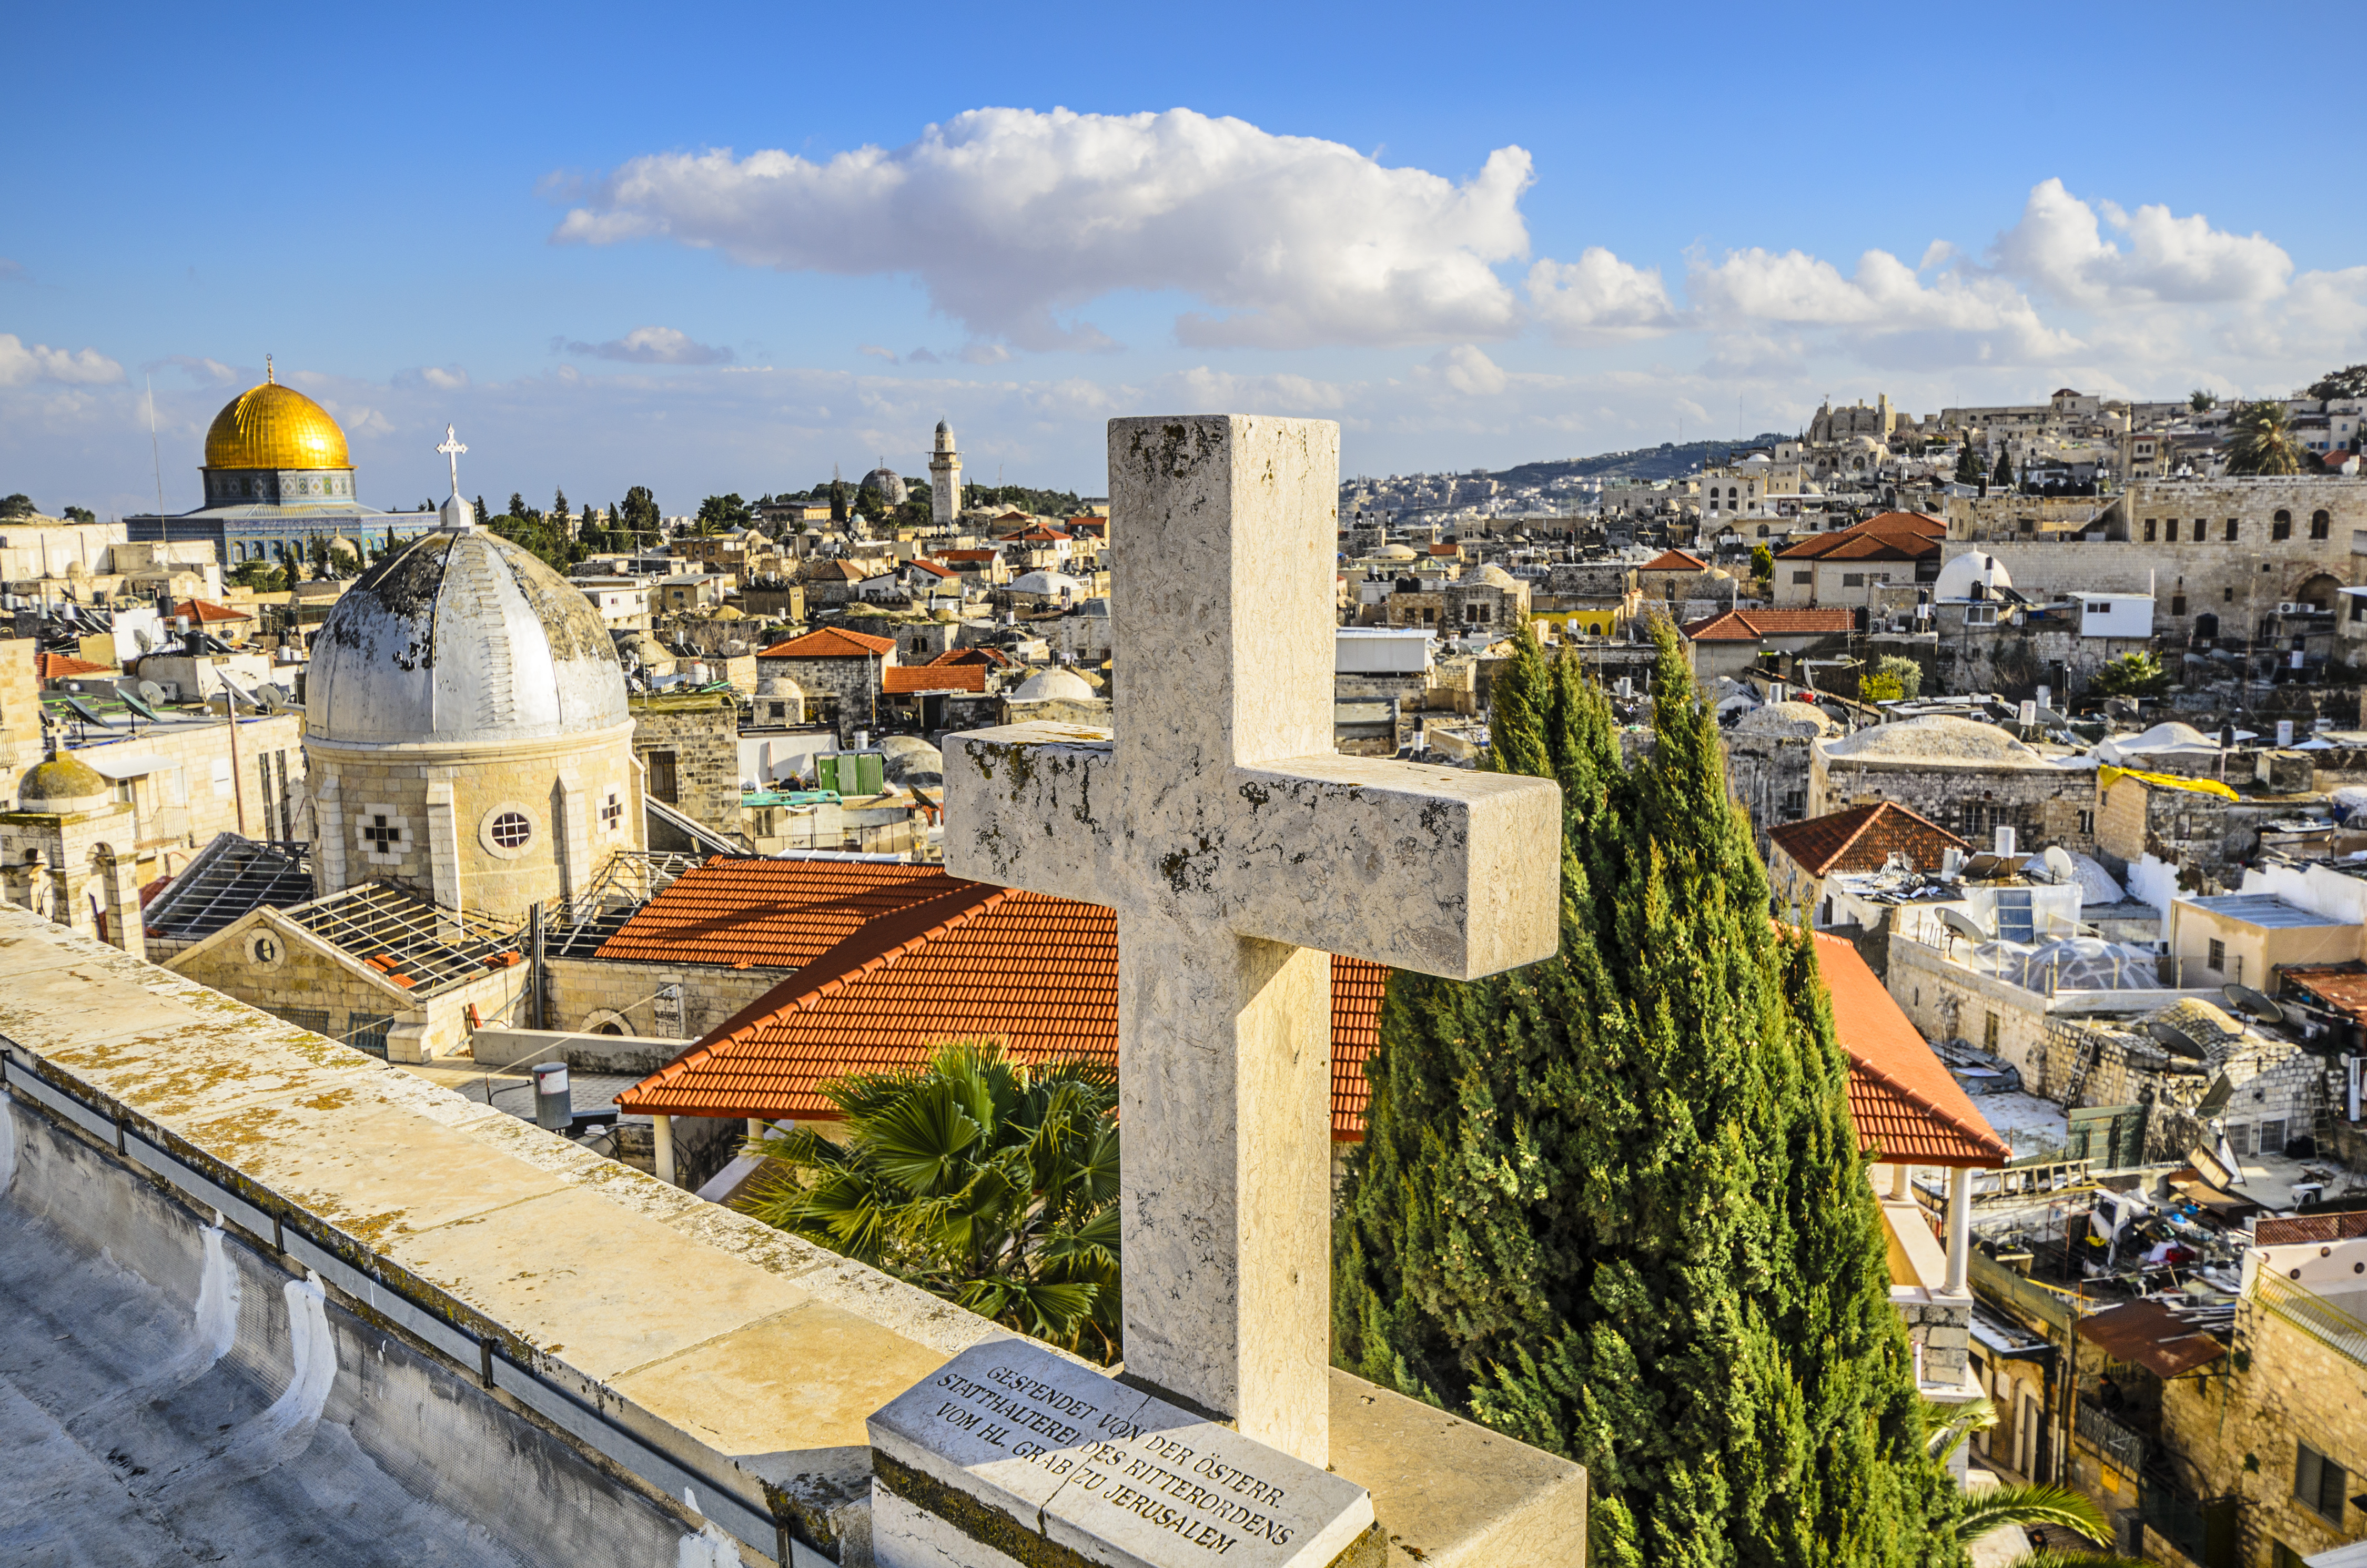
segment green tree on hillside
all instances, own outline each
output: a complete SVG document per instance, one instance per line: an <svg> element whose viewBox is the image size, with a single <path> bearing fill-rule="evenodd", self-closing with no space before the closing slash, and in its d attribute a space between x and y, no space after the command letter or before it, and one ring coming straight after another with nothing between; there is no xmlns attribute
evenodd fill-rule
<svg viewBox="0 0 2367 1568"><path fill-rule="evenodd" d="M2233 417L2226 471L2230 475L2273 475L2299 473L2304 466L2303 449L2291 433L2289 410L2282 402L2265 401L2239 404Z"/></svg>
<svg viewBox="0 0 2367 1568"><path fill-rule="evenodd" d="M1726 789L1719 742L1670 627L1659 623L1652 753L1632 771L1623 767L1606 699L1569 659L1547 663L1528 634L1494 680L1490 767L1556 778L1564 796L1559 954L1541 964L1468 984L1399 972L1389 983L1366 1140L1352 1156L1335 1240L1335 1359L1351 1369L1589 1466L1591 1562L1603 1567L1851 1568L1947 1562L1953 1490L1926 1451L1906 1332L1891 1305L1881 1222L1845 1107L1846 1072L1810 943L1779 937L1769 918L1766 878Z"/></svg>
<svg viewBox="0 0 2367 1568"><path fill-rule="evenodd" d="M1984 483L1986 476L1986 466L1982 461L1973 437L1967 432L1961 446L1954 477L1956 483L1970 485L1977 485Z"/></svg>
<svg viewBox="0 0 2367 1568"><path fill-rule="evenodd" d="M620 550L638 550L656 544L663 526L662 516L651 490L643 486L629 487L617 512L625 538L615 540L615 547Z"/></svg>
<svg viewBox="0 0 2367 1568"><path fill-rule="evenodd" d="M694 532L701 538L745 528L753 518L748 506L736 492L721 495L709 495L703 500L695 517Z"/></svg>
<svg viewBox="0 0 2367 1568"><path fill-rule="evenodd" d="M2211 411L2216 406L2217 399L2215 394L2204 389L2198 388L2190 392L2189 406L2191 411L2198 414Z"/></svg>
<svg viewBox="0 0 2367 1568"><path fill-rule="evenodd" d="M1772 582L1774 570L1774 558L1772 551L1765 543L1752 547L1750 556L1751 574L1754 579Z"/></svg>
<svg viewBox="0 0 2367 1568"><path fill-rule="evenodd" d="M62 516L66 521L74 523L91 524L97 520L94 512L79 506L69 505L63 508Z"/></svg>
<svg viewBox="0 0 2367 1568"><path fill-rule="evenodd" d="M2001 492L2010 492L2015 486L2015 476L2008 448L2000 446L1998 452L1994 469L1991 475L1991 483Z"/></svg>
<svg viewBox="0 0 2367 1568"><path fill-rule="evenodd" d="M2367 397L2367 362L2350 366L2321 377L2304 390L2302 396L2317 400Z"/></svg>
<svg viewBox="0 0 2367 1568"><path fill-rule="evenodd" d="M16 493L0 498L0 519L14 518L36 515L37 509L28 495L22 493Z"/></svg>

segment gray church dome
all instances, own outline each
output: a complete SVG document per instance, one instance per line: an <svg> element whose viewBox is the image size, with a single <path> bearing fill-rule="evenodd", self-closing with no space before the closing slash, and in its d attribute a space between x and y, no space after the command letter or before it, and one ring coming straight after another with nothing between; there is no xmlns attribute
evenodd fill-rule
<svg viewBox="0 0 2367 1568"><path fill-rule="evenodd" d="M629 722L625 684L611 637L585 595L526 550L494 534L472 529L436 533L405 545L365 574L334 606L315 639L307 682L307 736L334 744L475 744L533 740L609 730Z"/></svg>
<svg viewBox="0 0 2367 1568"><path fill-rule="evenodd" d="M875 494L890 506L901 505L906 498L906 486L903 479L891 469L882 466L866 474L861 482L860 489Z"/></svg>

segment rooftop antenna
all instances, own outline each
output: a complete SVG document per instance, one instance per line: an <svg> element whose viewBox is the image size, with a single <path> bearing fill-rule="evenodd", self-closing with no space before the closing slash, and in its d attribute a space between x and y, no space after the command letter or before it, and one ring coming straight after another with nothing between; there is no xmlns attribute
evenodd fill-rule
<svg viewBox="0 0 2367 1568"><path fill-rule="evenodd" d="M151 418L152 449L152 461L158 503L158 516L161 543L168 541L168 528L164 520L165 510L161 481L161 464L153 388L153 372L146 377L148 409Z"/></svg>

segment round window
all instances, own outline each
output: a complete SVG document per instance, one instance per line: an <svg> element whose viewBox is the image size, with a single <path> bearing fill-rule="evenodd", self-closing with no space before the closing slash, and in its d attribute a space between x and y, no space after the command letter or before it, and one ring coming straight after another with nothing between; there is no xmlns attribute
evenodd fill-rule
<svg viewBox="0 0 2367 1568"><path fill-rule="evenodd" d="M515 850L523 847L532 836L532 824L525 815L516 812L504 812L495 818L491 827L491 835L494 842L503 848Z"/></svg>
<svg viewBox="0 0 2367 1568"><path fill-rule="evenodd" d="M258 962L266 964L275 963L279 956L278 947L275 939L267 935L256 937L254 946L254 957Z"/></svg>

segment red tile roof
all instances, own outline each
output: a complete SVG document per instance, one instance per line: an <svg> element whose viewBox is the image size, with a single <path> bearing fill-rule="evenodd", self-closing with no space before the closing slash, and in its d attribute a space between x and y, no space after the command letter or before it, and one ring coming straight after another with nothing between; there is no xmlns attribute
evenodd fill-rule
<svg viewBox="0 0 2367 1568"><path fill-rule="evenodd" d="M1686 624L1682 630L1687 640L1694 642L1751 642L1773 635L1847 633L1854 628L1854 615L1849 608L1832 609L1758 609L1728 612Z"/></svg>
<svg viewBox="0 0 2367 1568"><path fill-rule="evenodd" d="M42 653L36 655L37 677L45 680L88 675L116 673L113 665L90 662L68 655Z"/></svg>
<svg viewBox="0 0 2367 1568"><path fill-rule="evenodd" d="M1670 549L1637 569L1648 572L1678 572L1697 573L1708 570L1706 562L1686 552Z"/></svg>
<svg viewBox="0 0 2367 1568"><path fill-rule="evenodd" d="M718 857L680 875L604 943L596 956L601 959L799 969L881 915L945 892L946 874L933 867L857 862L821 862Z"/></svg>
<svg viewBox="0 0 2367 1568"><path fill-rule="evenodd" d="M1428 553L1433 556L1451 556L1459 555L1461 547L1457 544L1449 542L1433 542L1428 546Z"/></svg>
<svg viewBox="0 0 2367 1568"><path fill-rule="evenodd" d="M1852 1062L1848 1092L1852 1118L1863 1147L1884 1158L1942 1166L2002 1167L2010 1157L2010 1149L1988 1123L1853 947L1845 939L1819 933L1814 937L1819 969L1829 994L1836 1038Z"/></svg>
<svg viewBox="0 0 2367 1568"><path fill-rule="evenodd" d="M974 564L989 563L997 558L1000 552L992 549L964 549L940 551L940 559L948 562Z"/></svg>
<svg viewBox="0 0 2367 1568"><path fill-rule="evenodd" d="M253 617L245 613L214 602L197 599L176 601L170 612L171 617L186 616L201 624L251 620Z"/></svg>
<svg viewBox="0 0 2367 1568"><path fill-rule="evenodd" d="M1820 878L1834 870L1852 871L1879 869L1893 851L1904 851L1919 869L1937 868L1946 848L1970 849L1967 842L1905 806L1886 801L1769 828L1769 837L1810 876Z"/></svg>
<svg viewBox="0 0 2367 1568"><path fill-rule="evenodd" d="M1946 531L1945 523L1920 514L1888 511L1844 530L1813 536L1776 552L1778 560L1835 559L1851 560L1872 559L1917 560L1937 553Z"/></svg>
<svg viewBox="0 0 2367 1568"><path fill-rule="evenodd" d="M931 665L938 666L969 665L992 665L998 667L1009 667L1014 662L1011 657L1000 650L989 648L973 647L969 648L949 650L931 661Z"/></svg>
<svg viewBox="0 0 2367 1568"><path fill-rule="evenodd" d="M1076 901L955 880L939 872L936 894L881 915L709 1034L683 1056L617 1096L628 1112L740 1117L826 1119L835 1114L819 1087L849 1073L915 1067L932 1043L953 1038L998 1037L1023 1062L1078 1058L1116 1063L1118 944L1114 911ZM1362 1064L1376 1044L1386 971L1376 964L1333 957L1333 1136L1345 1142L1360 1138L1369 1089Z"/></svg>
<svg viewBox="0 0 2367 1568"><path fill-rule="evenodd" d="M921 666L890 666L882 671L882 692L890 695L946 691L984 692L989 671L987 665L971 664L948 665L934 664Z"/></svg>
<svg viewBox="0 0 2367 1568"><path fill-rule="evenodd" d="M916 558L906 564L943 579L956 574L953 568L924 558Z"/></svg>
<svg viewBox="0 0 2367 1568"><path fill-rule="evenodd" d="M759 651L759 658L866 657L893 652L896 646L894 640L828 626Z"/></svg>
<svg viewBox="0 0 2367 1568"><path fill-rule="evenodd" d="M866 581L877 574L852 561L832 560L810 564L804 574L807 581L830 580L847 582Z"/></svg>

